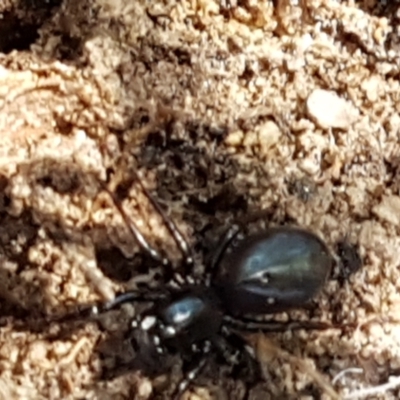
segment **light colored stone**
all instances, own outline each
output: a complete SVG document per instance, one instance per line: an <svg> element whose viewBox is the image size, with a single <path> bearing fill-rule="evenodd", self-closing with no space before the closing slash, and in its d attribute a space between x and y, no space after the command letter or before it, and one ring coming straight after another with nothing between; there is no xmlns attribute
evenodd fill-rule
<svg viewBox="0 0 400 400"><path fill-rule="evenodd" d="M278 143L281 136L281 132L278 126L272 121L268 121L259 127L258 137L261 149L264 151L266 151Z"/></svg>
<svg viewBox="0 0 400 400"><path fill-rule="evenodd" d="M315 89L310 95L307 100L307 110L309 115L320 127L325 129L332 128L346 129L354 122L356 121L358 115L358 111L347 101L341 98L334 92L320 89Z"/></svg>
<svg viewBox="0 0 400 400"><path fill-rule="evenodd" d="M380 80L375 76L373 76L363 81L361 87L365 92L367 99L372 102L377 101L379 97L379 92Z"/></svg>
<svg viewBox="0 0 400 400"><path fill-rule="evenodd" d="M390 195L383 197L381 202L373 208L373 212L381 219L396 225L400 225L400 196Z"/></svg>

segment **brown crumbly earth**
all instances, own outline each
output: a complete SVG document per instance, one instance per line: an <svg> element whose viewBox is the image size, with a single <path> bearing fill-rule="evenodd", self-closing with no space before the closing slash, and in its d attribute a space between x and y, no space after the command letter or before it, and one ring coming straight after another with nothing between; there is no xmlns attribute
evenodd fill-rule
<svg viewBox="0 0 400 400"><path fill-rule="evenodd" d="M168 399L182 376L178 356L174 368L154 378L134 369L111 374L134 357L129 334L129 322L137 311L130 303L95 320L80 318L62 322L56 318L88 304L112 299L116 292L135 288L139 278L157 286L162 271L140 251L122 219L98 182L107 180L112 191L123 180L123 205L152 244L176 260L181 256L155 211L131 178L133 169L141 172L142 179L189 240L198 261L195 273L202 275L204 257L234 220L256 214L261 225L297 225L314 231L343 256L323 290L307 309L275 316L279 321L307 319L354 327L316 332L299 331L248 337L262 366L262 380L249 382L245 371L233 376L228 366L218 366L213 360L185 395L184 399L348 399L352 398L397 399L400 395L400 174L400 112L399 2L310 0L300 2L256 0L95 0L7 1L0 1L0 130L0 218L0 399ZM363 266L357 269L357 251Z"/></svg>

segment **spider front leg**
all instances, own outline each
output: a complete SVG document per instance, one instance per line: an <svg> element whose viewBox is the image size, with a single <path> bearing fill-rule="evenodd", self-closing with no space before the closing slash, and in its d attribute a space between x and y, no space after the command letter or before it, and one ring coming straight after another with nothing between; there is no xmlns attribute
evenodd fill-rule
<svg viewBox="0 0 400 400"><path fill-rule="evenodd" d="M165 266L169 264L169 260L165 257L156 249L152 246L140 231L136 224L128 215L116 195L111 191L108 188L105 184L101 184L102 188L109 196L113 202L115 207L116 207L129 230L139 246L145 253L149 254L151 258Z"/></svg>
<svg viewBox="0 0 400 400"><path fill-rule="evenodd" d="M150 292L146 291L132 291L118 294L113 300L103 303L98 306L92 306L92 314L97 314L108 311L117 307L124 303L143 302L154 302L167 299L168 297L168 293L161 291L154 291Z"/></svg>
<svg viewBox="0 0 400 400"><path fill-rule="evenodd" d="M96 303L97 304L82 305L76 310L62 315L50 318L52 321L63 322L78 320L94 319L101 314L116 308L125 303L151 303L167 299L169 295L166 291L158 290L160 291L141 291L131 291L119 294L113 299L109 301Z"/></svg>
<svg viewBox="0 0 400 400"><path fill-rule="evenodd" d="M183 262L190 267L193 263L193 258L190 246L172 219L170 219L162 208L159 203L152 195L145 186L142 180L138 174L134 171L134 175L136 179L140 185L144 193L147 197L157 212L158 212L167 228L181 252L183 256Z"/></svg>
<svg viewBox="0 0 400 400"><path fill-rule="evenodd" d="M134 221L128 216L121 203L114 193L110 191L106 185L102 184L103 190L107 192L129 229L131 233L143 251L151 256L155 260L163 265L166 270L166 274L171 277L172 281L175 281L175 286L178 287L185 283L190 283L187 278L192 275L192 269L194 262L191 247L177 226L164 210L159 203L146 187L138 173L132 170L131 173L150 203L158 214L175 242L183 257L178 269L174 268L170 261L151 245L140 231Z"/></svg>

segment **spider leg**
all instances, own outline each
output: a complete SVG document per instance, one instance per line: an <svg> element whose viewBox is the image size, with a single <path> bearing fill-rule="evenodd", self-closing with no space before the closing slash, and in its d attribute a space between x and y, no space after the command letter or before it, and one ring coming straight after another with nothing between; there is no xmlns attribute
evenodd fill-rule
<svg viewBox="0 0 400 400"><path fill-rule="evenodd" d="M140 247L144 252L148 254L157 262L163 265L164 268L166 268L166 274L171 277L171 279L175 284L175 286L180 287L181 284L177 278L174 270L170 261L151 245L140 231L135 223L128 215L124 209L121 203L117 198L115 194L109 190L107 186L103 183L101 183L103 190L109 195L113 202L129 229L131 233L136 240ZM148 192L146 195L150 195ZM154 202L156 202L154 198Z"/></svg>
<svg viewBox="0 0 400 400"><path fill-rule="evenodd" d="M155 198L145 186L137 171L131 171L142 190L154 208L160 216L167 229L173 238L177 246L183 255L183 259L181 265L185 267L182 274L182 278L185 282L188 275L189 277L194 261L190 246L174 222L171 220ZM178 287L181 285L180 276L173 269L170 261L165 257L148 242L135 223L127 214L122 205L113 192L111 192L105 184L102 184L102 189L108 193L132 234L135 238L142 250L146 252L155 260L160 263L169 270L169 274L175 282Z"/></svg>
<svg viewBox="0 0 400 400"><path fill-rule="evenodd" d="M203 357L193 369L186 373L186 377L180 382L177 388L176 392L173 397L174 400L179 400L188 388L189 386L196 378L201 372L205 366L207 362L207 361L206 357Z"/></svg>
<svg viewBox="0 0 400 400"><path fill-rule="evenodd" d="M106 185L102 183L101 185L103 190L109 195L129 229L132 234L143 251L147 252L155 261L159 262L165 266L169 265L169 261L166 257L162 256L160 252L154 248L153 248L140 231L135 223L127 214L119 200L116 197L114 193L110 191Z"/></svg>
<svg viewBox="0 0 400 400"><path fill-rule="evenodd" d="M52 317L52 321L64 322L72 320L94 318L98 315L116 308L122 304L136 302L154 302L168 298L168 293L161 291L150 292L130 291L131 292L122 293L118 295L113 299L107 302L88 305L81 305L78 310L58 316Z"/></svg>
<svg viewBox="0 0 400 400"><path fill-rule="evenodd" d="M342 327L336 326L325 322L307 321L280 322L270 321L260 321L249 319L239 319L226 315L223 318L224 324L230 328L241 331L252 332L283 332L289 330L298 330L302 329L309 330L325 330L330 328L337 329L342 329Z"/></svg>
<svg viewBox="0 0 400 400"><path fill-rule="evenodd" d="M213 345L216 349L219 355L221 355L225 362L229 365L233 366L239 364L239 359L243 350L245 346L245 341L241 339L238 335L233 334L226 329L222 329L220 335L213 337L212 342Z"/></svg>
<svg viewBox="0 0 400 400"><path fill-rule="evenodd" d="M216 249L213 254L210 264L210 270L206 279L208 285L215 277L217 271L217 267L219 263L227 248L235 237L239 234L240 230L240 226L238 224L234 224L226 231L222 238L219 242Z"/></svg>
<svg viewBox="0 0 400 400"><path fill-rule="evenodd" d="M250 395L250 390L256 383L260 381L262 376L260 366L247 342L239 335L235 332L230 331L226 326L223 326L219 335L214 337L212 341L213 346L222 357L225 363L230 366L231 370L229 374L234 380L239 379L245 384L245 391L244 398L248 399Z"/></svg>
<svg viewBox="0 0 400 400"><path fill-rule="evenodd" d="M147 197L157 212L158 212L167 228L181 252L184 258L185 265L190 266L193 264L193 256L191 252L191 249L187 241L174 222L170 219L166 213L162 208L159 203L149 191L145 186L142 180L139 175L136 171L132 171L137 181L140 185L144 193Z"/></svg>
<svg viewBox="0 0 400 400"><path fill-rule="evenodd" d="M202 343L200 348L196 346L192 348L191 352L186 354L184 358L183 370L187 372L184 373L184 378L180 381L177 387L173 396L173 400L179 400L189 387L192 382L198 377L203 370L206 365L208 361L208 357L213 347L213 343L207 340Z"/></svg>
<svg viewBox="0 0 400 400"><path fill-rule="evenodd" d="M118 294L113 300L112 300L92 308L92 312L99 313L105 312L115 308L125 303L134 302L153 302L161 300L168 298L168 294L166 292L158 291L147 292L133 291Z"/></svg>

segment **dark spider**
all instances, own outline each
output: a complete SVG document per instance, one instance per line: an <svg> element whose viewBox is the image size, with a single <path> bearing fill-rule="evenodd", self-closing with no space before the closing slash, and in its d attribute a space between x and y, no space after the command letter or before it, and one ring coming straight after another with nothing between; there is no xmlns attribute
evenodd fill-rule
<svg viewBox="0 0 400 400"><path fill-rule="evenodd" d="M285 324L259 321L253 317L299 307L315 296L325 283L333 264L333 259L325 243L313 233L303 229L284 227L271 228L257 234L245 235L238 225L233 225L222 239L210 263L208 271L202 279L195 280L192 273L194 262L190 247L174 223L167 216L159 204L144 186L137 174L136 179L152 205L156 209L183 255L179 273L173 269L171 263L147 242L135 223L127 214L114 194L104 186L141 248L171 272L173 279L156 290L142 289L119 294L113 301L85 310L92 316L109 310L127 302L151 302L152 306L132 322L132 335L138 342L138 357L142 357L142 364L159 363L163 356L173 353L181 354L186 371L185 377L176 388L175 399L179 398L207 364L208 356L211 352L219 354L232 365L244 360L249 364L255 362L249 352L243 349L244 340L239 337L240 332L273 332L291 329L327 329L330 325L323 323L302 321Z"/></svg>

